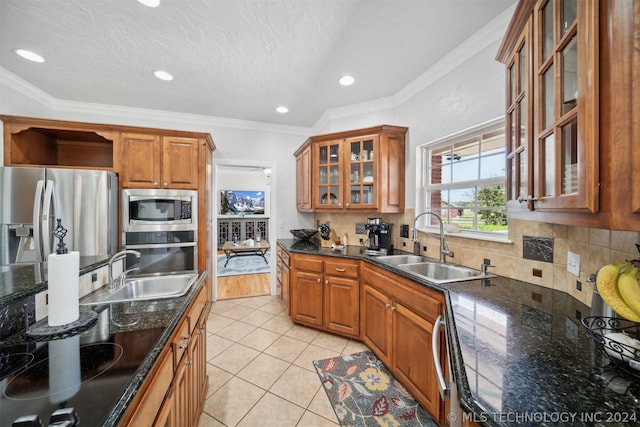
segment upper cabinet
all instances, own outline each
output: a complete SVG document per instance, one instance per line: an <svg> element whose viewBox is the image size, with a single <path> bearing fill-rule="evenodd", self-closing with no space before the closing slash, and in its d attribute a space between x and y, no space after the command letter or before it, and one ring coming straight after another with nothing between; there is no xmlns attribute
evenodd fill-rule
<svg viewBox="0 0 640 427"><path fill-rule="evenodd" d="M122 183L123 188L151 188L174 189L198 189L198 162L199 140L195 138L189 138L140 133L122 133L123 160Z"/></svg>
<svg viewBox="0 0 640 427"><path fill-rule="evenodd" d="M634 47L634 28L638 26L638 8L632 0L520 0L497 57L506 67L507 191L509 216L556 223L615 229L640 230L640 196L631 172L640 159L633 143L639 137L633 133L633 80L638 81L637 72L631 65L638 53ZM634 198L639 201L637 207L631 206Z"/></svg>
<svg viewBox="0 0 640 427"><path fill-rule="evenodd" d="M406 127L384 125L377 127L310 137L295 153L297 170L296 189L297 207L299 211L327 211L334 212L355 211L389 213L404 212L404 185L405 143Z"/></svg>
<svg viewBox="0 0 640 427"><path fill-rule="evenodd" d="M4 129L4 166L11 166L90 168L117 171L119 163L118 153L119 131L109 126L11 116L0 116Z"/></svg>

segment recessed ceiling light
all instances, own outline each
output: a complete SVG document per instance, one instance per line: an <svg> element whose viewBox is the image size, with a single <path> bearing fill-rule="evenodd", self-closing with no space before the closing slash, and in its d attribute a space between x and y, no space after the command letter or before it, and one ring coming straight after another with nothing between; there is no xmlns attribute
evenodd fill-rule
<svg viewBox="0 0 640 427"><path fill-rule="evenodd" d="M288 112L290 110L285 106L280 106L276 108L276 111L283 114Z"/></svg>
<svg viewBox="0 0 640 427"><path fill-rule="evenodd" d="M38 54L34 52L28 50L22 49L16 49L15 52L17 54L23 58L34 62L40 62L38 63L44 62L44 58Z"/></svg>
<svg viewBox="0 0 640 427"><path fill-rule="evenodd" d="M146 6L151 7L155 7L159 6L160 2L160 0L136 0L140 3Z"/></svg>
<svg viewBox="0 0 640 427"><path fill-rule="evenodd" d="M353 76L349 75L345 75L339 78L339 83L343 86L347 86L351 85L355 82L355 78Z"/></svg>
<svg viewBox="0 0 640 427"><path fill-rule="evenodd" d="M161 70L155 70L153 74L159 79L166 81L170 81L173 80L173 76L169 73L165 71Z"/></svg>

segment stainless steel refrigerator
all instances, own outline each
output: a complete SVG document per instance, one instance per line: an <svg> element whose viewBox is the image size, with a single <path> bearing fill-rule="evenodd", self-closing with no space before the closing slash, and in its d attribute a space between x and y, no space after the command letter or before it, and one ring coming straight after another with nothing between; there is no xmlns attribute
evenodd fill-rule
<svg viewBox="0 0 640 427"><path fill-rule="evenodd" d="M61 219L63 227L68 230L64 240L69 251L79 251L81 256L104 256L105 259L117 251L118 221L118 179L116 174L107 171L43 168L0 167L1 213L0 244L0 264L5 267L37 263L46 260L49 253L55 252L58 240L51 235L57 224L57 219Z"/></svg>

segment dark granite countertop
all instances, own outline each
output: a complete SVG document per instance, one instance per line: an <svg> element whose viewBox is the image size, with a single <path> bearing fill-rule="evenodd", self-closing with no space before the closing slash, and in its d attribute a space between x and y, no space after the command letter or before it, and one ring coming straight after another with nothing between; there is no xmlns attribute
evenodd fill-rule
<svg viewBox="0 0 640 427"><path fill-rule="evenodd" d="M41 292L47 289L47 279L46 275L47 269L47 263L38 263L38 264L14 267L7 271L0 273L0 307L6 306ZM108 260L103 257L89 256L82 256L80 259L80 276L107 264Z"/></svg>
<svg viewBox="0 0 640 427"><path fill-rule="evenodd" d="M83 311L92 309L98 313L98 319L79 334L79 343L83 346L112 344L123 349L123 355L112 368L87 382L88 391L83 392L85 385L84 381L80 390L68 404L76 408L83 424L92 425L91 417L95 416L101 426L115 426L125 413L164 348L165 348L188 307L202 286L207 275L207 271L201 271L197 280L185 295L178 298L118 303L80 307ZM0 350L17 346L27 346L32 349L47 343L47 339L27 337L23 331L0 341ZM97 408L95 399L106 399L110 403L106 403L106 414L95 414ZM3 404L18 405L22 403L0 402L0 410ZM8 418L0 422L2 426L4 421L11 422ZM19 412L22 416L27 414Z"/></svg>
<svg viewBox="0 0 640 427"><path fill-rule="evenodd" d="M637 377L606 364L581 323L581 318L589 316L590 308L563 292L499 276L485 281L480 280L439 285L426 282L363 253L363 248L351 246L342 251L334 251L329 248L319 248L316 242L282 239L277 242L291 252L362 259L445 294L447 311L446 328L451 363L460 405L467 414L468 419L488 426L627 425L640 425L640 382Z"/></svg>

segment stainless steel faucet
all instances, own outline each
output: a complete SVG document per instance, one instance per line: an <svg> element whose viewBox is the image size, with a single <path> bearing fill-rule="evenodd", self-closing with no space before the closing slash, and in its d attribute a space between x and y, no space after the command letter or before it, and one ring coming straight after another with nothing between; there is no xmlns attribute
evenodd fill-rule
<svg viewBox="0 0 640 427"><path fill-rule="evenodd" d="M141 257L141 253L137 251L133 250L125 250L118 252L111 257L108 262L108 268L109 290L114 292L117 288L115 281L113 277L113 263L126 257L127 254L132 254L139 258ZM124 280L126 279L126 274L131 271L137 270L140 268L137 267L130 269L123 272L120 277L120 285L124 284Z"/></svg>
<svg viewBox="0 0 640 427"><path fill-rule="evenodd" d="M454 257L454 252L449 250L447 246L445 241L444 230L444 225L442 220L440 216L434 212L426 211L416 216L414 220L413 238L414 246L413 251L415 255L420 255L420 246L417 233L417 226L416 228L417 221L420 217L428 214L434 216L439 222L440 232L439 236L440 242L439 261L446 264L446 256Z"/></svg>

